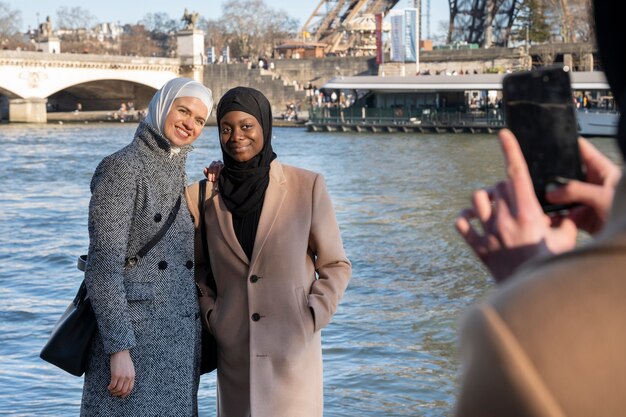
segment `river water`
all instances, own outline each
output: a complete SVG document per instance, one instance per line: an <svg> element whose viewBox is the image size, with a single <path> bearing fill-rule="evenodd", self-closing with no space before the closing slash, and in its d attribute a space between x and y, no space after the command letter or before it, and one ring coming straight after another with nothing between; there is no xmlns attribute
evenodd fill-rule
<svg viewBox="0 0 626 417"><path fill-rule="evenodd" d="M448 416L454 402L458 362L455 351L457 326L464 310L493 287L485 272L454 231L453 222L458 211L467 204L471 189L495 182L504 174L499 149L494 135L451 135L310 133L300 128L275 128L273 146L281 161L323 173L335 206L347 254L353 264L353 278L331 324L323 332L326 416ZM78 416L82 389L82 378L73 377L39 359L38 354L55 322L74 295L81 278L75 260L88 249L87 216L90 177L100 159L128 143L137 125L0 125L0 374L0 415L25 416ZM203 165L220 157L215 126L206 128L187 164L190 182L200 178ZM199 401L201 416L213 416L215 407L215 375L202 376ZM619 159L611 138L592 141L615 160Z"/></svg>

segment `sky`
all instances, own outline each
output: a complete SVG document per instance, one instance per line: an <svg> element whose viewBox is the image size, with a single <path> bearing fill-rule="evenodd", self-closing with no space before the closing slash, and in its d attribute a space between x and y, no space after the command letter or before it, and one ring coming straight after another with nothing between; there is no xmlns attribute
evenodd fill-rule
<svg viewBox="0 0 626 417"><path fill-rule="evenodd" d="M172 1L154 0L147 2L131 0L1 0L0 1L8 4L11 9L21 11L22 17L22 29L35 28L50 15L54 26L58 8L62 6L71 7L80 7L87 10L96 17L98 22L134 23L140 20L148 13L155 13L164 12L176 19L182 18L185 7L191 12L197 12L203 17L210 19L218 18L221 14L222 4L227 0L188 0ZM321 0L263 0L267 5L275 9L282 10L299 21L301 26L309 18ZM422 4L425 10L427 1L430 1L430 27L431 33L439 32L441 20L447 22L449 18L448 0L423 0ZM413 0L400 0L395 8L413 7Z"/></svg>

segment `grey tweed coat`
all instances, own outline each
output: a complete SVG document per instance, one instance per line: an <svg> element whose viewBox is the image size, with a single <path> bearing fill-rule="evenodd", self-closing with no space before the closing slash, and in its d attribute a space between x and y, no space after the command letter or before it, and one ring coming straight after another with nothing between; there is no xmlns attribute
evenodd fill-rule
<svg viewBox="0 0 626 417"><path fill-rule="evenodd" d="M167 233L151 251L132 268L124 268L125 258L135 255L158 231L165 222L178 197L182 194L186 182L185 169L186 154L191 147L183 148L179 154L170 157L170 142L146 124L140 124L132 143L104 159L96 169L91 185L92 196L89 208L89 231L90 241L85 279L98 323L98 331L91 349L91 355L85 375L81 416L197 416L197 392L199 380L200 328L198 301L194 279L193 250L194 226L184 197L176 219ZM111 396L107 390L110 379L110 354L129 348L135 366L136 376L134 389L126 399Z"/></svg>

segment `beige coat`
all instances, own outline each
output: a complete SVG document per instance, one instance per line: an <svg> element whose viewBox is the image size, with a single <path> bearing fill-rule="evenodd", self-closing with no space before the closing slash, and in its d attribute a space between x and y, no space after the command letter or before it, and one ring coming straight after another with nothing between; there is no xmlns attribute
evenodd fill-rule
<svg viewBox="0 0 626 417"><path fill-rule="evenodd" d="M473 309L466 318L462 331L461 348L463 373L456 411L456 417L523 416L561 417L626 416L626 182L622 181L618 188L612 216L603 234L588 246L576 251L528 266L512 277L487 301Z"/></svg>
<svg viewBox="0 0 626 417"><path fill-rule="evenodd" d="M217 287L217 297L205 286L200 301L205 323L218 340L218 417L243 417L251 414L255 417L320 417L323 413L323 393L321 331L330 321L351 277L351 266L345 254L333 207L321 175L281 164L276 160L271 163L270 176L251 260L247 258L236 237L232 224L232 218L214 184L207 185L214 190L205 207L209 250ZM198 183L188 189L187 196L194 219L198 219ZM203 280L205 263L200 249L200 238L196 235L196 279Z"/></svg>

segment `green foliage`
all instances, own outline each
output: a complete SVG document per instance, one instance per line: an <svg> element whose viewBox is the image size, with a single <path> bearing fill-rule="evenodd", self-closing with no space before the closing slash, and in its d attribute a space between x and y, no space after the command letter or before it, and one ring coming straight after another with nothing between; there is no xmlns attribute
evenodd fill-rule
<svg viewBox="0 0 626 417"><path fill-rule="evenodd" d="M493 66L495 67L485 68L483 72L483 73L488 74L501 74L505 72L504 68L500 66Z"/></svg>
<svg viewBox="0 0 626 417"><path fill-rule="evenodd" d="M544 43L550 40L551 36L551 32L546 13L545 8L540 0L522 0L516 10L517 14L515 20L515 24L513 28L512 39L519 42L523 42L527 40L531 43Z"/></svg>

